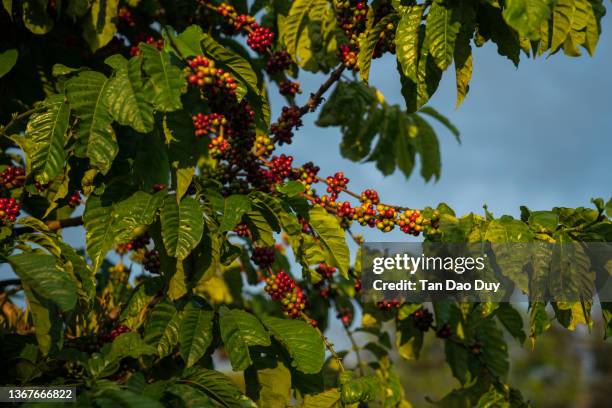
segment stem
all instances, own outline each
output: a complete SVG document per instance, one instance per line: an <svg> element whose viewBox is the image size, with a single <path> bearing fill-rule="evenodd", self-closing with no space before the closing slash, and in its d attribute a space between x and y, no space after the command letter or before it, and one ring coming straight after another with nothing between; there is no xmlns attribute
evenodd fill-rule
<svg viewBox="0 0 612 408"><path fill-rule="evenodd" d="M328 350L337 363L341 372L345 372L344 366L342 362L342 358L338 355L333 346L333 345L320 329L314 325L314 328L317 332L320 337L323 341L327 350ZM300 316L306 323L311 324L309 323L313 320L307 316L304 312L301 312Z"/></svg>
<svg viewBox="0 0 612 408"><path fill-rule="evenodd" d="M19 114L15 116L4 126L0 127L1 134L6 137L8 137L7 131L13 126L19 122L23 119L28 117L32 114L43 109L43 108L44 107L40 106L39 107L33 108Z"/></svg>
<svg viewBox="0 0 612 408"><path fill-rule="evenodd" d="M83 225L83 220L81 216L71 218L59 220L51 220L46 222L47 227L52 231L57 231L64 228L79 226ZM20 227L12 229L15 236L34 231L29 227Z"/></svg>
<svg viewBox="0 0 612 408"><path fill-rule="evenodd" d="M358 365L358 368L361 376L364 376L365 374L364 364L361 358L360 352L360 348L357 343L352 332L347 326L343 325L343 326L348 337L352 345L352 348L355 353Z"/></svg>

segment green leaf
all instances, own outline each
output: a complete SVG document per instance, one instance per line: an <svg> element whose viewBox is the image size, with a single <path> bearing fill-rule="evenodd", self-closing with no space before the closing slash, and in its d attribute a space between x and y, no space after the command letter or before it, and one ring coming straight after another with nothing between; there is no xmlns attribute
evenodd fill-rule
<svg viewBox="0 0 612 408"><path fill-rule="evenodd" d="M115 243L126 243L139 236L142 235L142 227L152 224L157 218L157 212L162 206L165 196L163 192L159 192L154 194L149 194L142 191L138 191L125 200L118 202L114 207L112 230Z"/></svg>
<svg viewBox="0 0 612 408"><path fill-rule="evenodd" d="M0 78L7 74L13 68L17 61L19 53L16 49L9 49L0 53Z"/></svg>
<svg viewBox="0 0 612 408"><path fill-rule="evenodd" d="M197 363L204 354L211 343L213 338L213 322L214 312L200 309L190 302L185 308L183 312L183 317L181 321L179 334L180 348L181 355L185 361L187 367L190 367Z"/></svg>
<svg viewBox="0 0 612 408"><path fill-rule="evenodd" d="M569 33L570 33L575 11L575 4L574 0L557 0L553 10L553 22L551 44L551 53L555 52L564 44Z"/></svg>
<svg viewBox="0 0 612 408"><path fill-rule="evenodd" d="M64 166L66 158L66 153L64 149L67 140L66 131L67 133L70 110L66 101L64 95L55 95L48 97L44 104L47 109L43 112L35 114L31 116L26 129L26 137L32 140L32 147L30 151L31 170L36 174L36 181L42 184L45 184L56 178L61 172Z"/></svg>
<svg viewBox="0 0 612 408"><path fill-rule="evenodd" d="M330 214L320 207L313 207L309 209L309 217L308 221L313 230L315 231L327 249L330 264L338 268L341 275L346 278L348 277L348 271L350 264L350 256L348 247L346 243L344 230L340 226L337 217Z"/></svg>
<svg viewBox="0 0 612 408"><path fill-rule="evenodd" d="M436 110L429 106L427 106L420 109L419 113L425 114L435 119L447 128L455 137L458 142L460 142L460 133L456 126L453 125L448 118L441 114Z"/></svg>
<svg viewBox="0 0 612 408"><path fill-rule="evenodd" d="M503 13L504 20L521 35L534 40L539 38L539 29L542 23L548 20L551 12L551 1L547 0L510 0L505 3L505 7Z"/></svg>
<svg viewBox="0 0 612 408"><path fill-rule="evenodd" d="M291 397L291 373L280 361L275 368L268 368L257 370L257 379L261 388L259 392L259 398L258 402L260 406L272 408L286 408Z"/></svg>
<svg viewBox="0 0 612 408"><path fill-rule="evenodd" d="M203 36L203 32L201 27L195 24L188 27L181 33L177 34L167 27L163 29L162 33L164 37L165 46L166 50L173 53L178 57L191 57L203 54L202 53L201 41Z"/></svg>
<svg viewBox="0 0 612 408"><path fill-rule="evenodd" d="M65 10L65 12L73 21L84 16L86 14L90 7L91 0L69 0Z"/></svg>
<svg viewBox="0 0 612 408"><path fill-rule="evenodd" d="M546 311L544 302L535 302L530 304L530 325L529 323L530 331L530 337L533 343L537 337L549 329L551 325L550 320Z"/></svg>
<svg viewBox="0 0 612 408"><path fill-rule="evenodd" d="M179 202L189 189L195 173L195 167L188 167L184 168L176 168L176 181L177 179L176 194L177 202Z"/></svg>
<svg viewBox="0 0 612 408"><path fill-rule="evenodd" d="M197 245L201 239L203 232L204 221L203 220L203 212L198 201L191 197L184 197L178 205L174 196L169 196L165 199L161 214L161 218L162 236L165 248L170 256L175 257L181 260L185 259L189 254Z"/></svg>
<svg viewBox="0 0 612 408"><path fill-rule="evenodd" d="M64 329L62 320L56 305L52 302L41 297L32 290L24 280L22 284L26 296L25 299L32 318L35 329L35 334L40 350L43 355L47 355L51 350L55 351L61 349L63 342Z"/></svg>
<svg viewBox="0 0 612 408"><path fill-rule="evenodd" d="M223 406L227 408L257 408L256 404L242 393L228 377L217 371L198 367L187 372L181 381L191 386L203 391L213 399L218 402Z"/></svg>
<svg viewBox="0 0 612 408"><path fill-rule="evenodd" d="M118 388L107 388L98 393L97 393L95 398L96 406L105 407L132 408L161 408L165 407L162 403L145 395L135 393L126 389Z"/></svg>
<svg viewBox="0 0 612 408"><path fill-rule="evenodd" d="M435 1L431 6L426 21L426 41L429 47L430 53L436 64L441 70L445 70L452 62L456 38L459 32L461 25L458 15L457 9L448 7Z"/></svg>
<svg viewBox="0 0 612 408"><path fill-rule="evenodd" d="M179 332L182 322L182 316L170 302L164 301L154 307L145 325L144 338L145 342L155 348L160 357L168 355L179 341Z"/></svg>
<svg viewBox="0 0 612 408"><path fill-rule="evenodd" d="M103 206L99 197L92 196L87 200L85 210L83 214L84 225L86 232L86 242L87 252L92 262L92 269L95 273L102 264L107 252L114 246L113 223L113 206Z"/></svg>
<svg viewBox="0 0 612 408"><path fill-rule="evenodd" d="M319 372L323 366L325 355L325 350L324 343L315 329L306 322L298 320L291 320L267 316L262 319L265 326L276 339L287 349L293 360L292 364L298 370L306 374L314 374Z"/></svg>
<svg viewBox="0 0 612 408"><path fill-rule="evenodd" d="M23 0L23 20L25 27L33 33L40 35L48 33L54 27L54 20L46 13L48 1L46 0Z"/></svg>
<svg viewBox="0 0 612 408"><path fill-rule="evenodd" d="M75 283L66 271L60 268L57 263L55 257L50 255L34 253L23 253L8 257L8 261L17 275L36 293L45 299L58 305L62 311L72 310L76 304L76 295L77 289Z"/></svg>
<svg viewBox="0 0 612 408"><path fill-rule="evenodd" d="M108 44L118 30L114 23L116 19L117 15L119 0L94 0L83 24L83 36L88 43L92 51L94 52Z"/></svg>
<svg viewBox="0 0 612 408"><path fill-rule="evenodd" d="M482 359L489 369L493 374L503 378L506 376L509 368L508 357L508 347L503 337L503 332L497 326L494 320L490 319L486 319L480 324L476 330L478 340L482 343Z"/></svg>
<svg viewBox="0 0 612 408"><path fill-rule="evenodd" d="M308 395L305 396L304 401L303 408L334 408L339 407L340 399L340 393L337 388L332 388L318 394Z"/></svg>
<svg viewBox="0 0 612 408"><path fill-rule="evenodd" d="M155 353L154 348L146 344L140 337L138 333L132 332L122 334L115 338L112 343L108 343L97 353L92 354L85 366L89 374L94 378L102 378L113 374L118 370L121 359L128 357L135 358L145 355L150 355Z"/></svg>
<svg viewBox="0 0 612 408"><path fill-rule="evenodd" d="M445 347L445 352L446 360L452 372L454 377L458 379L464 385L468 378L468 361L470 357L467 349L451 341L446 341L444 345Z"/></svg>
<svg viewBox="0 0 612 408"><path fill-rule="evenodd" d="M213 407L215 406L209 397L201 390L185 384L177 383L167 388L165 392L173 395L181 399L185 408L190 408Z"/></svg>
<svg viewBox="0 0 612 408"><path fill-rule="evenodd" d="M508 303L501 303L495 311L495 315L512 336L522 344L523 344L526 338L526 335L523 329L523 321L521 316L519 312L512 306Z"/></svg>
<svg viewBox="0 0 612 408"><path fill-rule="evenodd" d="M108 100L107 96L109 81L103 74L91 71L86 71L71 79L66 84L67 95L71 106L80 120L77 126L77 135L80 145L85 145L87 149L77 151L79 157L88 157L92 167L97 169L104 174L108 172L114 159L118 152L118 146L112 126L112 118L109 111Z"/></svg>
<svg viewBox="0 0 612 408"><path fill-rule="evenodd" d="M303 193L305 188L304 184L298 181L289 181L285 183L276 186L277 191L288 196L289 197L293 197Z"/></svg>
<svg viewBox="0 0 612 408"><path fill-rule="evenodd" d="M412 319L407 318L398 323L396 338L396 345L400 356L407 360L414 360L418 359L423 343L423 333L415 327Z"/></svg>
<svg viewBox="0 0 612 408"><path fill-rule="evenodd" d="M398 25L395 38L397 57L402 70L403 74L414 82L417 82L417 68L419 52L419 37L420 27L423 11L423 5L415 5L410 7L404 12Z"/></svg>
<svg viewBox="0 0 612 408"><path fill-rule="evenodd" d="M238 371L244 370L253 363L249 354L249 347L254 346L270 346L270 339L268 334L258 319L253 315L245 311L237 309L229 309L223 306L220 310L220 328L221 336L230 360L233 370Z"/></svg>
<svg viewBox="0 0 612 408"><path fill-rule="evenodd" d="M154 123L153 110L144 92L144 84L141 74L142 57L135 57L128 61L123 56L116 54L106 60L106 63L115 69L115 74L108 87L107 102L111 114L120 125L130 126L140 133L149 133L153 128Z"/></svg>
<svg viewBox="0 0 612 408"><path fill-rule="evenodd" d="M165 112L169 112L178 110L182 108L181 95L186 89L186 81L183 73L178 67L171 64L169 55L164 51L160 51L148 44L141 42L139 46L144 60L144 71L151 77L146 86L146 96L156 109Z"/></svg>
<svg viewBox="0 0 612 408"><path fill-rule="evenodd" d="M307 16L309 11L312 7L314 0L296 0L291 4L291 8L282 25L280 24L279 36L281 40L285 45L287 51L294 59L297 62L296 58L298 46L298 42L300 38L300 34L306 23Z"/></svg>
<svg viewBox="0 0 612 408"><path fill-rule="evenodd" d="M421 174L425 181L429 181L433 176L437 181L440 177L441 161L439 143L434 130L429 124L418 116L414 116L415 124L416 122L418 128L417 141L417 146L421 159Z"/></svg>
<svg viewBox="0 0 612 408"><path fill-rule="evenodd" d="M243 195L235 194L228 197L224 200L224 207L219 229L222 231L232 230L240 221L245 213L251 210L251 203L247 196Z"/></svg>

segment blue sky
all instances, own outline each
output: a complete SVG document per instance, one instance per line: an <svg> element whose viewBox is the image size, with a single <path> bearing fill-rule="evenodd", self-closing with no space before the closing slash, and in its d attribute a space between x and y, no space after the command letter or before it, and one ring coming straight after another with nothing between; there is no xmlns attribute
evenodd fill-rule
<svg viewBox="0 0 612 408"><path fill-rule="evenodd" d="M313 159L322 168L321 175L329 175L342 169L351 180L350 185L355 192L370 187L376 188L385 202L418 207L446 202L459 213L481 212L484 203L497 215L508 214L518 216L520 204L535 209L549 209L555 206L588 206L592 197L609 198L612 192L612 114L608 97L612 89L612 43L610 39L612 24L610 17L602 19L602 35L595 56L569 57L559 53L549 58L528 59L523 55L518 69L507 59L497 54L496 46L490 42L474 51L474 71L469 94L461 107L455 111L455 86L453 68L446 72L438 90L429 104L448 117L461 131L462 144L458 144L450 133L436 124L442 152L442 175L438 182L425 183L416 170L408 181L400 172L384 178L372 163L353 163L341 157L339 152L340 132L338 128L318 128L313 125L316 115L304 117L305 126L296 133L293 144L284 150L295 156L297 165ZM395 57L390 55L374 62L370 77L372 84L380 89L388 102L404 105L395 68ZM307 75L299 78L303 90L302 101L322 83L322 76ZM383 235L374 230L365 232L366 240L400 240L402 233ZM272 101L274 112L278 113L283 100L273 94Z"/></svg>

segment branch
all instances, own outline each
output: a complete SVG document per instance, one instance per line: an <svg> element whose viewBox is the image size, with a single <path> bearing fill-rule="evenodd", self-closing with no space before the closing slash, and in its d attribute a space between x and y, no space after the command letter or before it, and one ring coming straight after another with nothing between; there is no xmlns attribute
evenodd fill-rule
<svg viewBox="0 0 612 408"><path fill-rule="evenodd" d="M2 136L8 137L7 130L22 120L28 117L32 114L37 112L43 109L45 107L41 106L38 106L38 107L30 109L26 111L16 115L4 126L0 126L0 131Z"/></svg>
<svg viewBox="0 0 612 408"><path fill-rule="evenodd" d="M342 362L342 358L336 352L333 345L320 329L316 326L313 326L319 335L323 342L324 342L325 346L332 356L337 363L341 372L346 371ZM301 317L306 323L311 324L312 319L303 312L301 312Z"/></svg>
<svg viewBox="0 0 612 408"><path fill-rule="evenodd" d="M83 225L83 220L81 216L71 218L59 220L51 220L46 222L47 227L52 231L57 231L64 228L79 226ZM12 229L15 236L34 231L31 227L20 227Z"/></svg>

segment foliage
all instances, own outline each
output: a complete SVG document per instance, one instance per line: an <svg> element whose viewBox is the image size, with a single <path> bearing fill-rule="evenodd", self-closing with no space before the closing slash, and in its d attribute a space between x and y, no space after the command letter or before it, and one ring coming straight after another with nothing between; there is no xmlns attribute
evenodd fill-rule
<svg viewBox="0 0 612 408"><path fill-rule="evenodd" d="M275 152L291 141L305 114L317 110L326 92L336 86L319 111L318 126L338 126L342 134L340 153L352 161L373 161L385 176L398 169L409 178L418 156L425 181L441 177L438 139L429 120L438 120L458 138L460 133L444 116L426 105L445 71L455 64L458 106L468 93L473 64L472 47L494 42L500 54L518 65L521 53L534 57L563 51L568 56L580 56L579 46L594 54L605 9L600 0L414 1L293 0L216 3L206 1L120 0L2 1L3 42L0 57L1 188L0 231L2 261L11 267L18 278L1 282L0 353L7 366L1 382L15 384L78 384L81 406L285 406L292 401L303 407L371 406L406 407L411 396L403 391L391 357L418 358L426 331L433 329L444 343L446 359L459 386L435 404L441 406L528 406L519 392L505 383L509 365L505 331L521 343L541 336L555 320L572 331L579 324L591 325L592 301L530 305L527 324L510 304L436 303L432 313L424 305L364 303L360 298L359 264L352 265L347 238L362 242L348 227L357 224L387 232L395 228L430 241L459 242L612 241L612 201L593 200L594 208L555 208L549 212L523 209L521 219L472 214L459 217L446 204L419 209L383 204L374 189L356 193L347 188L349 180L341 171L325 178L313 162L296 167L292 157ZM386 53L395 53L406 106L389 105L379 91L368 84L372 63ZM356 330L369 334L371 342L353 347L358 366L348 367L345 352L335 350L325 334L331 307L351 338ZM328 79L299 106L294 80L302 70L328 74ZM271 120L268 94L277 83L289 102L276 122ZM217 350L224 350L234 371L244 371L244 389L218 370ZM75 248L64 241L59 230L83 225L87 242ZM612 306L601 304L607 338L612 334ZM512 265L496 265L504 274L517 274ZM23 291L28 309L21 309L15 297ZM362 310L362 323L352 321L357 307Z"/></svg>

